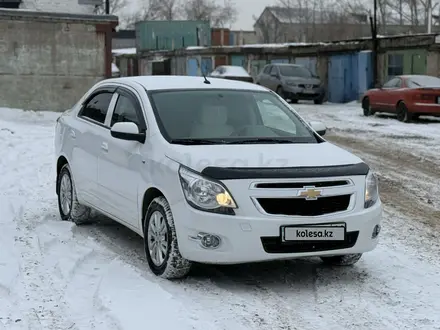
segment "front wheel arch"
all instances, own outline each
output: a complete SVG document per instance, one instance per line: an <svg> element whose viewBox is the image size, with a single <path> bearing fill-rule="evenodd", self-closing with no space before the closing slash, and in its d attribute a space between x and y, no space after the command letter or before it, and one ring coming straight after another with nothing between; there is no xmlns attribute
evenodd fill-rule
<svg viewBox="0 0 440 330"><path fill-rule="evenodd" d="M163 193L158 189L154 187L149 187L145 192L143 197L142 208L141 221L142 229L142 233L144 232L145 220L144 218L148 208L151 203L155 198L160 197L165 197Z"/></svg>
<svg viewBox="0 0 440 330"><path fill-rule="evenodd" d="M367 101L370 102L369 96L364 96L362 100L362 108L365 109L366 103Z"/></svg>

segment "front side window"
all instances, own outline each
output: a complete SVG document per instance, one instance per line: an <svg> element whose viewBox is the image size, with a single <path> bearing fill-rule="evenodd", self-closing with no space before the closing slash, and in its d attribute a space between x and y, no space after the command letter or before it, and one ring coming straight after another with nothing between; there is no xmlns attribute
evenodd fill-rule
<svg viewBox="0 0 440 330"><path fill-rule="evenodd" d="M272 66L272 68L270 72L271 75L276 75L278 74L278 70L277 66Z"/></svg>
<svg viewBox="0 0 440 330"><path fill-rule="evenodd" d="M280 67L280 72L282 76L292 77L311 78L313 77L311 71L304 67L299 66L287 65L283 65L281 66Z"/></svg>
<svg viewBox="0 0 440 330"><path fill-rule="evenodd" d="M80 116L90 119L99 123L104 124L105 120L108 110L113 94L108 92L103 92L96 95L89 101L85 105L80 114Z"/></svg>
<svg viewBox="0 0 440 330"><path fill-rule="evenodd" d="M130 98L123 95L119 95L115 108L114 113L113 111L111 122L111 126L118 122L133 122L139 126L139 120L134 103Z"/></svg>
<svg viewBox="0 0 440 330"><path fill-rule="evenodd" d="M317 143L322 141L305 124L298 116L275 95L270 92L243 90L197 90L164 91L151 91L149 95L161 132L166 139L172 143L201 144L211 143L215 144L265 143Z"/></svg>

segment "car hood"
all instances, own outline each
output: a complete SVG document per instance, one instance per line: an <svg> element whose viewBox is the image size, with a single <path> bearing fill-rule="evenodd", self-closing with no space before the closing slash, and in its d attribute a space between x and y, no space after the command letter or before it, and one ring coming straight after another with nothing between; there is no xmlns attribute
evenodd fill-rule
<svg viewBox="0 0 440 330"><path fill-rule="evenodd" d="M269 144L247 145L194 145L190 146L184 145L170 145L169 149L165 153L167 157L196 171L200 172L207 167L230 167L253 168L271 168L332 166L358 164L363 162L360 158L347 151L327 142L312 144Z"/></svg>
<svg viewBox="0 0 440 330"><path fill-rule="evenodd" d="M291 77L284 77L285 82L287 83L306 84L317 85L321 84L320 80L316 78L309 78Z"/></svg>

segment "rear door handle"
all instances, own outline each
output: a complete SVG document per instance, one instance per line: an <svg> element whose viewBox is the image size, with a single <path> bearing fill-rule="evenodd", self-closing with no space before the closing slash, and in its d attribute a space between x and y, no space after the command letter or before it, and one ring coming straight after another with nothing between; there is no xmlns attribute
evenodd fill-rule
<svg viewBox="0 0 440 330"><path fill-rule="evenodd" d="M105 142L103 142L101 146L101 149L105 151L106 152L108 152L108 144Z"/></svg>
<svg viewBox="0 0 440 330"><path fill-rule="evenodd" d="M70 134L71 138L75 139L76 137L75 131L74 130L70 130Z"/></svg>

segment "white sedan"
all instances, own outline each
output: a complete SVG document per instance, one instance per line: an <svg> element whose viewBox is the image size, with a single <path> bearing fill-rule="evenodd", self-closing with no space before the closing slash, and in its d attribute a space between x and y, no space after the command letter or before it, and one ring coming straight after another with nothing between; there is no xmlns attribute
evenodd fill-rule
<svg viewBox="0 0 440 330"><path fill-rule="evenodd" d="M143 236L148 264L154 274L170 279L183 277L189 272L192 262L230 264L319 256L323 261L336 265L351 265L358 261L362 254L376 247L380 230L382 210L377 181L369 166L356 156L324 140L325 126L319 123L307 123L279 96L258 85L226 79L177 76L142 76L102 80L91 88L71 110L65 112L57 121L55 140L57 163L57 193L61 218L79 224L89 221L90 210L95 209Z"/></svg>

